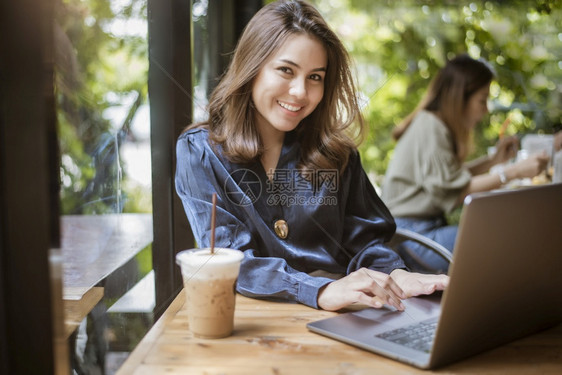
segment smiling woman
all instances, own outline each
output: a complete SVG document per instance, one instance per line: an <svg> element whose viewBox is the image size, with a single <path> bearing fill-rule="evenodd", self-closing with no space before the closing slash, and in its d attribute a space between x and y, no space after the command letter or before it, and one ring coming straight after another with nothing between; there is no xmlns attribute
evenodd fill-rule
<svg viewBox="0 0 562 375"><path fill-rule="evenodd" d="M180 197L199 246L206 247L210 242L211 197L216 192L216 245L245 252L236 289L243 295L260 298L274 298L298 302L317 308L336 310L358 301L377 308L383 306L378 297L388 304L402 310L401 298L428 293L446 287L448 276L412 274L403 269L404 264L394 251L383 244L394 234L394 221L367 178L350 132L353 128L362 131L363 123L347 50L316 9L306 2L297 0L279 0L264 6L250 21L239 40L228 69L211 95L208 120L187 127L177 142L176 191ZM339 280L317 274L338 274Z"/></svg>
<svg viewBox="0 0 562 375"><path fill-rule="evenodd" d="M276 168L284 138L284 134L297 128L301 121L314 111L322 99L324 91L324 79L327 63L326 51L321 42L306 35L297 35L289 38L281 48L267 60L255 79L252 89L252 101L256 111L256 124L263 146L261 161L266 172L272 177Z"/></svg>
<svg viewBox="0 0 562 375"><path fill-rule="evenodd" d="M287 87L285 95L289 96L289 91L297 89L297 100L294 96L273 99L302 108L301 97L306 91L306 101L320 100L314 109L308 102L304 111L310 115L304 116L299 111L295 116L303 120L299 132L303 132L302 142L303 154L300 167L341 169L346 164L350 149L355 145L349 134L354 130L362 133L363 121L359 113L348 53L340 40L314 8L307 6L300 7L298 2L278 3L278 13L267 11L268 7L263 7L257 15L263 22L249 22L239 41L231 64L209 99L209 125L212 129L211 140L222 145L224 154L233 161L248 162L263 153L264 139L259 137L258 130L254 123L257 119L253 117L256 102L263 99L253 92L257 74L268 74L269 70L260 70L268 63L277 74L270 79L285 78L298 73L301 80L290 79L291 87ZM313 59L315 65L308 63L304 66L305 59L299 58L285 46L285 42L298 36L306 40L305 44L298 43L293 46L300 48L299 52ZM325 146L321 153L318 148L318 141ZM308 77L306 86L302 77ZM304 48L313 47L309 52ZM327 70L326 60L330 66ZM225 123L224 118L230 119Z"/></svg>

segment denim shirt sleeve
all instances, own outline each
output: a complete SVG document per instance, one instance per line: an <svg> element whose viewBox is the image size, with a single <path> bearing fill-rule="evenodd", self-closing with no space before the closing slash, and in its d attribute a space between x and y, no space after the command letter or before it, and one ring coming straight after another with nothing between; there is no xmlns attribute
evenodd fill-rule
<svg viewBox="0 0 562 375"><path fill-rule="evenodd" d="M348 174L343 178L349 180L349 182L344 181L343 185L348 187L347 199L345 209L344 232L342 245L354 255L349 264L347 270L348 274L363 267L389 274L395 269L406 269L404 262L395 252L384 244L391 239L396 229L396 224L390 212L375 191L366 174L361 164L359 154L355 153L351 157L347 170Z"/></svg>
<svg viewBox="0 0 562 375"><path fill-rule="evenodd" d="M272 298L301 303L317 309L317 298L320 288L334 280L321 277L314 277L290 267L284 258L272 256L263 256L256 239L269 236L269 230L251 206L246 207L232 206L227 194L242 192L228 191L238 186L225 184L230 175L224 163L214 152L207 141L207 132L203 130L194 130L181 135L176 145L177 161L175 181L176 191L181 200L198 247L208 247L210 243L210 224L212 193L217 192L217 204L215 238L215 246L243 250L244 256L237 284L237 292L247 296L257 298ZM272 238L269 243L276 240Z"/></svg>

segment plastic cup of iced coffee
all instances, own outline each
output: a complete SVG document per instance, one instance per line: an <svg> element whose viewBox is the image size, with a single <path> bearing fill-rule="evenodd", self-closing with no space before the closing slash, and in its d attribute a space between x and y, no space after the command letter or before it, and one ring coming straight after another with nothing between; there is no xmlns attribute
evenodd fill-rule
<svg viewBox="0 0 562 375"><path fill-rule="evenodd" d="M243 251L216 247L212 253L209 247L202 249L195 249L183 250L176 255L176 261L181 268L186 296L186 301L189 329L195 337L211 339L227 337L231 335L233 330L235 303L235 287L240 267L240 263L243 258Z"/></svg>

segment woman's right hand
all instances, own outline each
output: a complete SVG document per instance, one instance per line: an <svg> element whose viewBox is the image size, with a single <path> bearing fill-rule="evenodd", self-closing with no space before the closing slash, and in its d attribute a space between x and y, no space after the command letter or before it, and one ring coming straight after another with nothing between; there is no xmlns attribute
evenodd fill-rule
<svg viewBox="0 0 562 375"><path fill-rule="evenodd" d="M519 178L532 178L536 176L545 170L547 166L550 158L545 152L530 155L528 158L515 163L510 166L510 169L512 169L512 176L509 175L510 179ZM505 172L508 173L507 167Z"/></svg>
<svg viewBox="0 0 562 375"><path fill-rule="evenodd" d="M519 146L519 142L517 136L511 136L507 137L502 137L496 144L496 153L494 154L492 162L495 164L504 163L515 157L517 153Z"/></svg>
<svg viewBox="0 0 562 375"><path fill-rule="evenodd" d="M405 310L401 300L407 297L393 278L384 273L364 268L362 268L340 279L330 283L320 290L318 297L318 306L322 309L330 311L338 310L354 303L359 303L376 308L380 308L385 304L392 306L399 310Z"/></svg>

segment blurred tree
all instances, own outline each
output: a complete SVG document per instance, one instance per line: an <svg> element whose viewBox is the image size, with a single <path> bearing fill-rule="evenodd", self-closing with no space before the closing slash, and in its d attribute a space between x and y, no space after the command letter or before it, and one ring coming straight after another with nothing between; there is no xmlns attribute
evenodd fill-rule
<svg viewBox="0 0 562 375"><path fill-rule="evenodd" d="M124 140L131 136L130 127L137 110L147 99L147 73L148 65L146 27L139 33L134 22L146 21L146 0L111 1L107 0L57 0L55 9L56 13L54 29L55 37L55 54L57 111L61 158L61 213L66 214L121 212L127 200L127 192L122 190L124 176L120 148ZM117 120L110 113L111 109L125 106L125 115Z"/></svg>
<svg viewBox="0 0 562 375"><path fill-rule="evenodd" d="M502 123L509 114L512 119L508 134L534 132L552 133L561 127L562 77L562 12L559 0L469 1L434 0L313 0L315 4L338 34L342 37L356 63L358 80L365 104L364 110L370 129L367 139L360 148L365 167L378 184L386 169L394 147L390 132L417 104L437 70L443 66L447 59L459 53L467 52L473 57L487 59L497 72L497 81L492 85L489 116L476 131L474 156L484 153L487 147L495 143Z"/></svg>

